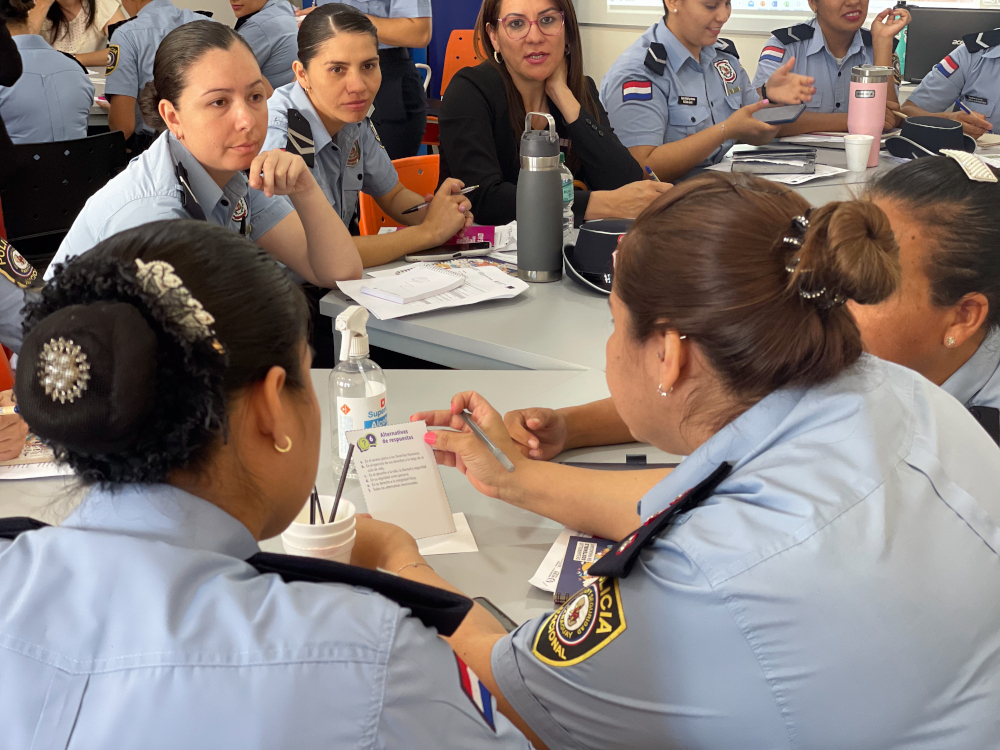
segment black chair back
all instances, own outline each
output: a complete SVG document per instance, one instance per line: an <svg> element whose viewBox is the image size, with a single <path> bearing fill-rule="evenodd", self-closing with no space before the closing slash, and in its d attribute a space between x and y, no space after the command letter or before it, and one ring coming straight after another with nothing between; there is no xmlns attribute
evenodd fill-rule
<svg viewBox="0 0 1000 750"><path fill-rule="evenodd" d="M0 192L0 200L9 241L41 271L54 254L59 244L87 200L125 167L127 160L124 137L120 130L82 139L36 144L18 144L14 146L12 177Z"/></svg>

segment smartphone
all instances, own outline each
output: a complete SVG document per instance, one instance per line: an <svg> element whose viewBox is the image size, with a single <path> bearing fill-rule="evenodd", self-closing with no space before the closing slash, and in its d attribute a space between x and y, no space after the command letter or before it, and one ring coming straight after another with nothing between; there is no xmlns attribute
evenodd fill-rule
<svg viewBox="0 0 1000 750"><path fill-rule="evenodd" d="M467 244L442 247L406 254L403 259L409 262L438 262L466 258L487 256L492 250L492 242L477 242Z"/></svg>
<svg viewBox="0 0 1000 750"><path fill-rule="evenodd" d="M513 620L494 605L491 601L484 597L475 597L473 601L479 604L491 614L494 618L498 620L509 634L519 626Z"/></svg>
<svg viewBox="0 0 1000 750"><path fill-rule="evenodd" d="M798 118L806 109L806 104L801 104L773 107L766 108L756 112L751 116L765 123L773 125L780 125L795 122Z"/></svg>

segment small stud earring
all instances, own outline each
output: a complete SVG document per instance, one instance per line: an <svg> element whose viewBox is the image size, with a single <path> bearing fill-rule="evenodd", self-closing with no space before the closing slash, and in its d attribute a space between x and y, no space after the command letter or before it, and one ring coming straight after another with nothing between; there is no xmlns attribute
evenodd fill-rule
<svg viewBox="0 0 1000 750"><path fill-rule="evenodd" d="M955 346L956 342L956 338L952 336L948 336L945 341L946 347L950 348Z"/></svg>
<svg viewBox="0 0 1000 750"><path fill-rule="evenodd" d="M661 397L665 397L669 395L669 394L673 392L673 387L671 387L669 391L664 391L662 388L662 383L657 387L657 392Z"/></svg>

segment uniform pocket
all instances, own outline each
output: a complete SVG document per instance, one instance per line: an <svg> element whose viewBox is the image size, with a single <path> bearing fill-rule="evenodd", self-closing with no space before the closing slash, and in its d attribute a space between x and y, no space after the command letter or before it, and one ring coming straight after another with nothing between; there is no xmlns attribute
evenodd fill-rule
<svg viewBox="0 0 1000 750"><path fill-rule="evenodd" d="M962 101L968 108L977 113L982 115L988 119L991 118L996 108L995 98L993 101L988 100L984 104L981 97L962 95Z"/></svg>
<svg viewBox="0 0 1000 750"><path fill-rule="evenodd" d="M704 124L709 118L709 107L700 105L678 105L668 106L668 141L671 142L695 133L704 128Z"/></svg>
<svg viewBox="0 0 1000 750"><path fill-rule="evenodd" d="M811 101L806 102L807 111L816 112L820 112L824 111L823 109L825 97L823 92L817 91L812 97Z"/></svg>

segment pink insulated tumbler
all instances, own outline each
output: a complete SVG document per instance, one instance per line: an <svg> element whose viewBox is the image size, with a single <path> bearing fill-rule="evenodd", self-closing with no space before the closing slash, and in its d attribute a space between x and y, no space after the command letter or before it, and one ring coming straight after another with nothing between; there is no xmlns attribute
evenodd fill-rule
<svg viewBox="0 0 1000 750"><path fill-rule="evenodd" d="M889 67L864 65L853 67L851 78L848 112L848 133L853 134L873 135L873 141L867 167L878 166L881 136L885 119L887 89L893 70Z"/></svg>

